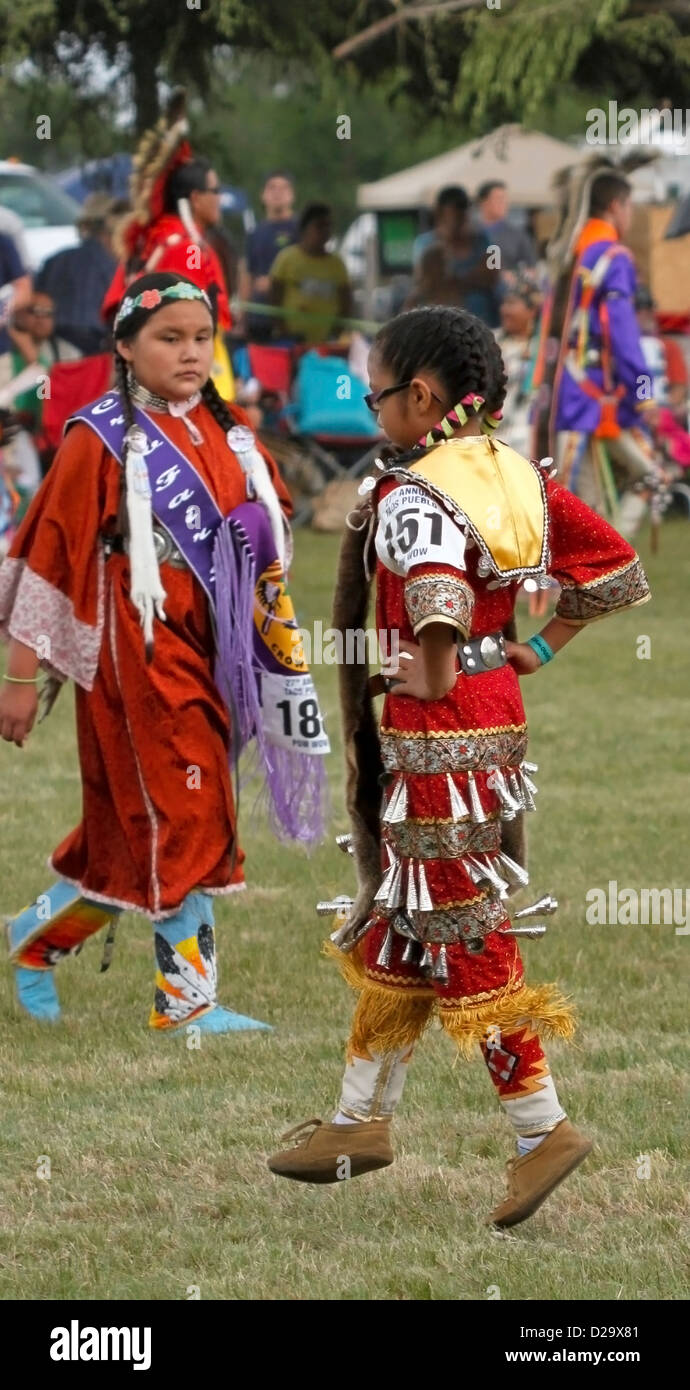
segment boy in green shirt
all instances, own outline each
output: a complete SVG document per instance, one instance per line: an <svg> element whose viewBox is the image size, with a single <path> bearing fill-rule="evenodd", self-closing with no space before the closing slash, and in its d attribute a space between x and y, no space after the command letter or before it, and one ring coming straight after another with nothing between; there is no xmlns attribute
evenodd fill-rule
<svg viewBox="0 0 690 1390"><path fill-rule="evenodd" d="M271 302L286 311L278 321L277 336L290 337L311 344L327 341L341 320L350 314L351 300L347 269L341 257L326 250L326 245L332 235L331 210L325 203L311 203L305 209L300 220L298 242L280 251L271 268Z"/></svg>

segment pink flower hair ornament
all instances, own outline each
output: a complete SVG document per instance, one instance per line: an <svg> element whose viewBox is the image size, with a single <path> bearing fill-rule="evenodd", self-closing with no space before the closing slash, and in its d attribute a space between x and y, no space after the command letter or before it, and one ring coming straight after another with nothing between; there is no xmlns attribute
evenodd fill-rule
<svg viewBox="0 0 690 1390"><path fill-rule="evenodd" d="M126 295L121 303L114 321L115 333L120 325L138 308L152 310L159 307L166 300L200 300L204 302L212 314L212 308L210 299L204 290L186 281L182 281L161 290L150 288L135 296Z"/></svg>

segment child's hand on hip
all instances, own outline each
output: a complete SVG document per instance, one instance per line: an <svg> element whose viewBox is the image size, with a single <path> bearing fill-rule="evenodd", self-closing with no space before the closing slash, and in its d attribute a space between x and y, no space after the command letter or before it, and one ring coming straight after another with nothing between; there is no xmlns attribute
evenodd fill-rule
<svg viewBox="0 0 690 1390"><path fill-rule="evenodd" d="M508 662L519 676L530 674L538 670L542 664L536 652L529 644L506 641L506 653Z"/></svg>
<svg viewBox="0 0 690 1390"><path fill-rule="evenodd" d="M6 741L15 743L18 747L22 747L35 722L38 705L38 692L35 684L15 684L3 681L0 691L0 737Z"/></svg>
<svg viewBox="0 0 690 1390"><path fill-rule="evenodd" d="M399 640L397 653L391 653L381 671L384 683L390 681L394 683L392 688L388 693L422 699L428 698L425 668L421 645L403 640Z"/></svg>
<svg viewBox="0 0 690 1390"><path fill-rule="evenodd" d="M402 639L398 644L398 656L391 655L381 672L384 681L390 680L395 683L390 693L400 697L406 697L424 700L436 700L443 697L455 685L455 644L453 636L450 660L445 662L448 667L448 676L441 672L441 678L436 674L435 683L430 677L428 652L425 652L422 645Z"/></svg>

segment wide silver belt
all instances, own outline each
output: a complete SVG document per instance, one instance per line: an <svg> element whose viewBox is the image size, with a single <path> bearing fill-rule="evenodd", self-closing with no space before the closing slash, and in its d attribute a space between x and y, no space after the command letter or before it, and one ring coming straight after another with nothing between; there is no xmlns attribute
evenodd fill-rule
<svg viewBox="0 0 690 1390"><path fill-rule="evenodd" d="M500 630L494 633L458 642L458 654L462 670L467 675L474 675L500 668L507 663L505 639L503 634Z"/></svg>

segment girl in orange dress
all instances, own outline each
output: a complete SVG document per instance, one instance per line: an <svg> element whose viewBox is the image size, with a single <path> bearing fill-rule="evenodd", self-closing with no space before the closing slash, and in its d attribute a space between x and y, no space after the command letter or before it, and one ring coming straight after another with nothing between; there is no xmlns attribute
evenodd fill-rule
<svg viewBox="0 0 690 1390"><path fill-rule="evenodd" d="M477 318L455 308L437 307L406 312L379 331L370 355L371 404L400 453L371 480L360 528L344 541L336 599L335 626L358 626L366 612L366 574L375 570L377 627L400 646L373 682L386 695L378 736L362 676L345 667L341 675L351 818L360 892L328 945L358 996L338 1111L332 1124L310 1124L268 1163L274 1173L307 1181L330 1182L393 1162L389 1131L414 1045L434 1016L466 1056L479 1044L498 1096L517 1136L518 1156L510 1162L510 1195L490 1216L496 1225L512 1225L528 1216L592 1148L565 1116L542 1046L544 1036L569 1037L574 1029L569 1005L555 985L526 982L508 896L528 881L518 826L534 803L533 765L527 762L527 731L519 678L534 673L589 622L647 599L648 587L636 553L613 529L551 477L551 460L533 464L494 438L506 387L503 362L492 334ZM551 574L562 585L556 615L526 644L507 639L520 584ZM556 905L548 896L525 913L549 911Z"/></svg>
<svg viewBox="0 0 690 1390"><path fill-rule="evenodd" d="M290 606L284 584L290 501L273 461L257 444L243 411L222 401L209 378L213 346L213 318L206 292L174 274L152 274L133 282L115 320L117 389L86 408L71 428L0 569L0 631L11 643L0 699L0 735L21 748L37 716L37 668L44 668L54 689L67 679L75 681L77 729L83 793L83 819L51 856L59 881L9 924L19 1003L37 1019L59 1017L53 966L124 908L144 913L155 923L156 987L150 1026L170 1029L190 1022L213 1032L262 1025L217 1005L212 896L236 892L245 886L229 760L257 727L248 727L246 710L232 720L234 667L252 661L252 592L245 596L244 624L224 614L228 592L213 594L210 584L222 519L242 514L245 526L264 525L285 610ZM236 645L219 674L218 630L233 624ZM213 521L202 526L192 495L195 489ZM286 828L295 834L294 813Z"/></svg>

